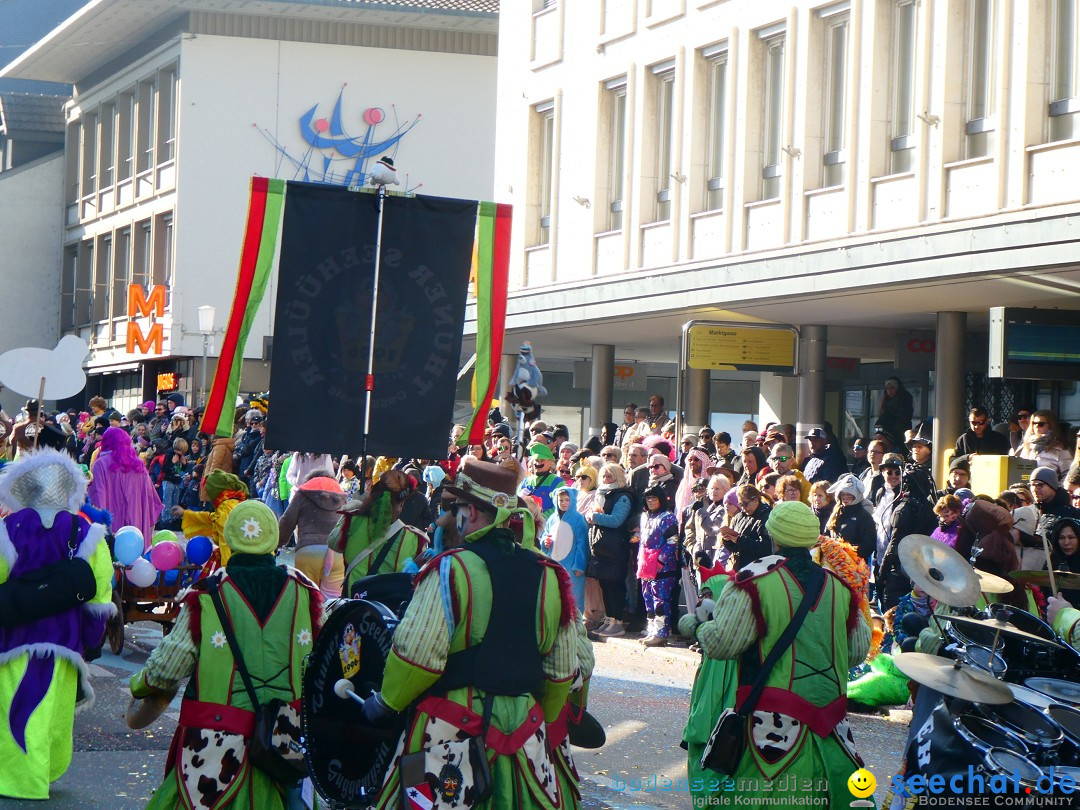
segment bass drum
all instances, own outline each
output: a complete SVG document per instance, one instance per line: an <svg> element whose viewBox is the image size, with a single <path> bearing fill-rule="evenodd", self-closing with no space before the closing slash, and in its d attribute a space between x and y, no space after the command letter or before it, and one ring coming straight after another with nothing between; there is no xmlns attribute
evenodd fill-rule
<svg viewBox="0 0 1080 810"><path fill-rule="evenodd" d="M305 662L302 695L302 725L305 744L305 756L315 790L332 806L340 808L362 808L370 806L375 800L404 729L405 714L394 715L394 720L374 726L364 719L361 705L352 699L337 697L334 684L345 677L350 681L352 690L362 698L380 689L385 665L399 618L381 603L364 600L341 600L334 607Z"/></svg>

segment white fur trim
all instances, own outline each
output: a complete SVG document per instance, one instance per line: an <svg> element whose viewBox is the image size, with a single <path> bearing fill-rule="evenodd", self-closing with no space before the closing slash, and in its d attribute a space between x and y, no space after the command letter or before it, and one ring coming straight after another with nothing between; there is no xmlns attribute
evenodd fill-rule
<svg viewBox="0 0 1080 810"><path fill-rule="evenodd" d="M92 523L85 536L80 543L75 556L89 562L91 557L105 537L105 528L102 524ZM73 519L77 520L81 520L77 515L73 515Z"/></svg>
<svg viewBox="0 0 1080 810"><path fill-rule="evenodd" d="M11 541L4 522L0 519L0 558L2 558L7 562L10 576L10 570L14 568L15 563L18 557L17 551Z"/></svg>
<svg viewBox="0 0 1080 810"><path fill-rule="evenodd" d="M26 645L22 645L0 654L0 667L24 654L40 658L51 656L68 661L76 668L84 695L84 700L76 706L76 714L93 706L95 695L89 680L89 666L80 655L64 647L50 643L37 643Z"/></svg>
<svg viewBox="0 0 1080 810"><path fill-rule="evenodd" d="M115 604L111 601L106 603L96 602L88 602L82 605L82 609L87 613L95 617L102 617L109 619L117 615L118 611Z"/></svg>
<svg viewBox="0 0 1080 810"><path fill-rule="evenodd" d="M12 483L21 476L51 465L60 465L71 476L75 483L75 490L67 505L68 511L77 512L85 501L88 482L79 465L65 452L47 448L42 448L35 451L25 451L21 453L18 460L4 466L0 473L0 504L11 511L17 511L34 505L17 502L12 493Z"/></svg>

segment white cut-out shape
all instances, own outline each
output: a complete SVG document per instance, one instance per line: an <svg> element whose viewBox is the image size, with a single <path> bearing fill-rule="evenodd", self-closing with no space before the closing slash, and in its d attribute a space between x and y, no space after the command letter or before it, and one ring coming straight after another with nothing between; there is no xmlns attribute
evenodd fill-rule
<svg viewBox="0 0 1080 810"><path fill-rule="evenodd" d="M89 351L88 343L78 337L69 335L61 339L55 348L50 350L36 347L27 347L12 349L0 355L0 384L21 395L30 398L37 398L41 390L41 379L45 379L43 398L53 400L71 397L82 391L86 384L86 375L82 363Z"/></svg>

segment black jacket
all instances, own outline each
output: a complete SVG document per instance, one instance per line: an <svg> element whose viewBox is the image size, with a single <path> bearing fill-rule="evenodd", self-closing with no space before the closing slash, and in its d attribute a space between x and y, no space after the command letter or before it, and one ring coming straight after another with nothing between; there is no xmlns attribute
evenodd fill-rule
<svg viewBox="0 0 1080 810"><path fill-rule="evenodd" d="M956 456L964 456L976 453L987 455L1007 455L1011 449L1011 444L1008 437L988 427L981 439L971 430L965 431L958 439L954 448Z"/></svg>
<svg viewBox="0 0 1080 810"><path fill-rule="evenodd" d="M1051 501L1044 503L1040 502L1036 504L1039 514L1037 534L1048 539L1053 535L1055 525L1060 518L1067 518L1080 519L1080 511L1070 505L1068 496L1064 489L1058 487Z"/></svg>
<svg viewBox="0 0 1080 810"><path fill-rule="evenodd" d="M868 562L876 547L876 532L873 517L860 502L840 507L835 528L832 533L833 538L842 539L855 547L860 557Z"/></svg>
<svg viewBox="0 0 1080 810"><path fill-rule="evenodd" d="M724 546L732 553L734 570L739 570L752 561L772 554L774 550L772 541L765 526L772 509L761 501L752 516L741 511L731 520L731 528L740 536L734 541L724 541Z"/></svg>

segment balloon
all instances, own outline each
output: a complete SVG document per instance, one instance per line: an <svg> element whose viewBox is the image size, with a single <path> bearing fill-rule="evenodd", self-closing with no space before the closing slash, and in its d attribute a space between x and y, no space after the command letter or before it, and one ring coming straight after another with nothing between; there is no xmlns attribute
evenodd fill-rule
<svg viewBox="0 0 1080 810"><path fill-rule="evenodd" d="M193 565L202 566L210 559L214 549L213 543L208 537L200 535L190 539L187 545L187 557L189 562Z"/></svg>
<svg viewBox="0 0 1080 810"><path fill-rule="evenodd" d="M165 573L163 579L163 584L168 585L176 585L179 578L180 572L175 570L172 570Z"/></svg>
<svg viewBox="0 0 1080 810"><path fill-rule="evenodd" d="M132 565L142 556L144 549L144 539L140 530L131 526L125 526L116 531L114 538L114 554L118 562L126 566Z"/></svg>
<svg viewBox="0 0 1080 810"><path fill-rule="evenodd" d="M158 543L151 548L151 562L157 571L170 571L176 568L184 561L184 551L176 541L165 540Z"/></svg>
<svg viewBox="0 0 1080 810"><path fill-rule="evenodd" d="M162 542L171 541L176 542L176 536L174 532L167 530L159 530L153 534L150 545L155 546Z"/></svg>
<svg viewBox="0 0 1080 810"><path fill-rule="evenodd" d="M126 572L126 577L131 584L137 587L148 587L154 584L157 580L158 572L150 562L139 557Z"/></svg>

